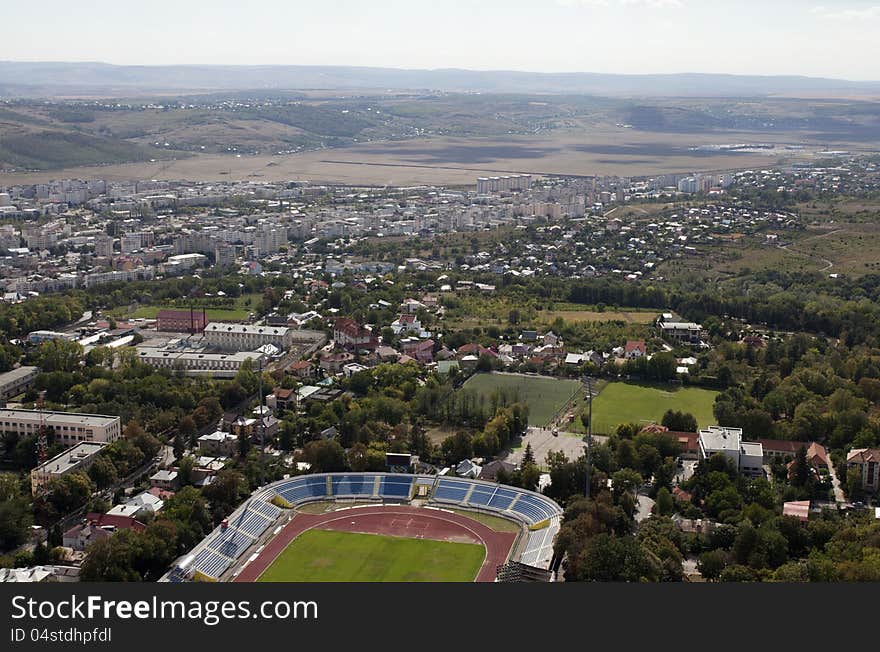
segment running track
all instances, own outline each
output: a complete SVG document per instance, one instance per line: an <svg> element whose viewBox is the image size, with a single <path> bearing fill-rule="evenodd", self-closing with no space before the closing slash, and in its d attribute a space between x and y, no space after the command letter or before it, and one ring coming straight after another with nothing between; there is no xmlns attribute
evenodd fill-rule
<svg viewBox="0 0 880 652"><path fill-rule="evenodd" d="M516 533L498 532L481 523L455 513L430 509L402 506L377 507L354 508L322 514L297 513L291 521L273 538L267 543L257 558L245 566L234 581L239 582L254 582L289 544L292 540L309 529L328 529L361 533L421 538L454 542L482 543L486 550L486 556L475 581L480 582L494 582L496 575L496 567L506 562L511 548L516 538Z"/></svg>

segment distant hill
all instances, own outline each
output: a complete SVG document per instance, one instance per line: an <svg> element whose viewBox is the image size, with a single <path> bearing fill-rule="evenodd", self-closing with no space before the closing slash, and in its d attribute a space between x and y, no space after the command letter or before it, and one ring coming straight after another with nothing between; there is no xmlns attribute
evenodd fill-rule
<svg viewBox="0 0 880 652"><path fill-rule="evenodd" d="M227 66L221 65L121 66L102 63L38 62L8 62L0 62L0 96L48 96L81 93L136 93L166 91L268 89L348 89L359 88L409 90L416 89L504 93L565 93L616 96L764 96L782 94L839 95L871 95L880 93L880 82L864 82L796 76L750 76L711 74L622 75L591 73L541 73L510 71L479 71L455 69L422 70L341 66Z"/></svg>

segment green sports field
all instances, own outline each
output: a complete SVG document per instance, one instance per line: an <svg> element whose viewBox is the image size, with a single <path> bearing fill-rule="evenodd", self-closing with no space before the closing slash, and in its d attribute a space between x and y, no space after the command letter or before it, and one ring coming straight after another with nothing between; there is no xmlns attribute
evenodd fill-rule
<svg viewBox="0 0 880 652"><path fill-rule="evenodd" d="M478 373L473 376L462 386L461 390L471 390L484 397L488 405L493 393L500 391L511 397L529 406L529 425L534 426L545 426L573 395L582 390L580 381L544 377L490 373Z"/></svg>
<svg viewBox="0 0 880 652"><path fill-rule="evenodd" d="M470 582L475 579L485 557L485 549L482 545L313 529L305 532L292 541L259 578L259 582Z"/></svg>
<svg viewBox="0 0 880 652"><path fill-rule="evenodd" d="M666 411L670 409L693 414L701 428L715 423L713 412L714 399L718 392L694 387L676 387L620 382L613 382L607 384L593 401L593 433L609 433L619 424L627 422L654 421L659 423ZM580 421L576 420L575 424L579 427Z"/></svg>

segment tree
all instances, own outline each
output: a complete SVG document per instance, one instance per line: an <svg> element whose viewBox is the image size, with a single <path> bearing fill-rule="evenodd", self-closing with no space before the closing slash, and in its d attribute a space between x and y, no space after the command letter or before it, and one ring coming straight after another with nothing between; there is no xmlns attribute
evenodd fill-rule
<svg viewBox="0 0 880 652"><path fill-rule="evenodd" d="M851 501L855 501L861 499L863 494L862 477L861 471L859 467L855 466L848 469L846 476L846 492L847 496Z"/></svg>
<svg viewBox="0 0 880 652"><path fill-rule="evenodd" d="M186 486L192 484L192 475L195 464L194 458L190 456L183 457L178 457L178 479L181 486Z"/></svg>
<svg viewBox="0 0 880 652"><path fill-rule="evenodd" d="M88 476L95 482L97 488L102 489L108 487L117 482L118 478L118 473L116 468L111 459L107 455L99 454L87 471Z"/></svg>
<svg viewBox="0 0 880 652"><path fill-rule="evenodd" d="M349 389L356 394L360 396L366 396L373 382L373 376L371 370L363 370L352 375L349 379Z"/></svg>
<svg viewBox="0 0 880 652"><path fill-rule="evenodd" d="M720 550L711 550L702 553L699 557L697 567L702 576L709 581L718 579L721 573L724 569L726 565L726 555Z"/></svg>
<svg viewBox="0 0 880 652"><path fill-rule="evenodd" d="M812 470L807 458L807 450L805 446L800 446L796 454L792 468L791 485L802 488L808 488L812 483Z"/></svg>
<svg viewBox="0 0 880 652"><path fill-rule="evenodd" d="M697 420L692 414L679 411L674 411L671 408L664 413L661 424L670 430L680 432L696 432L698 428Z"/></svg>
<svg viewBox="0 0 880 652"><path fill-rule="evenodd" d="M238 471L227 469L223 469L216 475L211 483L203 488L202 492L204 496L210 503L214 522L219 522L234 510L248 492L248 486L245 477Z"/></svg>
<svg viewBox="0 0 880 652"><path fill-rule="evenodd" d="M718 578L722 582L753 582L757 580L756 573L746 566L735 564L726 567L722 570Z"/></svg>
<svg viewBox="0 0 880 652"><path fill-rule="evenodd" d="M579 581L617 581L634 582L646 580L655 582L657 574L644 550L633 536L616 537L607 533L600 533L588 541L579 561Z"/></svg>
<svg viewBox="0 0 880 652"><path fill-rule="evenodd" d="M472 443L470 435L466 432L461 431L452 436L447 437L441 444L441 449L448 464L453 464L472 457L473 453Z"/></svg>
<svg viewBox="0 0 880 652"><path fill-rule="evenodd" d="M522 462L522 466L529 465L535 465L535 458L533 452L530 441L527 445L523 455Z"/></svg>
<svg viewBox="0 0 880 652"><path fill-rule="evenodd" d="M173 453L176 460L179 460L183 455L185 451L185 441L184 437L180 431L174 436L173 445Z"/></svg>
<svg viewBox="0 0 880 652"><path fill-rule="evenodd" d="M307 443L303 450L303 457L305 461L311 464L311 470L314 472L327 472L342 471L346 469L346 465L345 452L341 445L335 440L315 440Z"/></svg>
<svg viewBox="0 0 880 652"><path fill-rule="evenodd" d="M657 494L655 501L655 509L657 514L665 516L673 513L674 509L674 502L671 494L666 487L661 487Z"/></svg>
<svg viewBox="0 0 880 652"><path fill-rule="evenodd" d="M93 483L85 473L77 471L51 480L48 484L48 501L57 514L66 515L84 505L91 496L94 489Z"/></svg>
<svg viewBox="0 0 880 652"><path fill-rule="evenodd" d="M164 519L171 520L177 524L177 536L178 550L182 552L191 549L211 530L212 522L206 499L199 490L191 486L184 486L165 502L161 514Z"/></svg>
<svg viewBox="0 0 880 652"><path fill-rule="evenodd" d="M535 463L529 463L522 466L519 473L519 486L525 489L533 491L536 489L540 476L540 470Z"/></svg>
<svg viewBox="0 0 880 652"><path fill-rule="evenodd" d="M137 421L132 419L126 425L123 431L124 438L131 442L134 446L140 450L143 456L142 461L155 456L161 446L159 440L145 431Z"/></svg>
<svg viewBox="0 0 880 652"><path fill-rule="evenodd" d="M181 418L178 427L178 435L182 437L186 445L193 446L196 444L195 436L198 434L198 427L195 420L192 416L187 415ZM179 459L180 455L175 451L175 456Z"/></svg>
<svg viewBox="0 0 880 652"><path fill-rule="evenodd" d="M248 454L251 449L251 443L250 436L246 432L242 431L239 435L237 445L238 453L241 458L246 458Z"/></svg>
<svg viewBox="0 0 880 652"><path fill-rule="evenodd" d="M615 499L619 499L624 493L634 494L643 483L643 478L637 471L630 469L623 469L613 474L612 479L612 489Z"/></svg>
<svg viewBox="0 0 880 652"><path fill-rule="evenodd" d="M22 491L16 476L11 474L0 474L0 549L5 550L13 549L26 542L29 533L29 529L33 522L33 517L29 499Z"/></svg>

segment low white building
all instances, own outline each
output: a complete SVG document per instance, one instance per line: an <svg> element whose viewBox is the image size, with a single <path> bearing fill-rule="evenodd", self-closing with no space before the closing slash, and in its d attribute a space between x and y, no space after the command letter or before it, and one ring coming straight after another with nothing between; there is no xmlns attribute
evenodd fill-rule
<svg viewBox="0 0 880 652"><path fill-rule="evenodd" d="M4 401L23 392L33 384L34 380L39 373L39 368L34 366L22 366L4 373L0 374L0 401Z"/></svg>
<svg viewBox="0 0 880 652"><path fill-rule="evenodd" d="M699 432L699 457L700 461L708 460L713 454L722 454L733 462L740 473L752 476L763 476L763 446L759 442L742 442L742 429L713 425Z"/></svg>
<svg viewBox="0 0 880 652"><path fill-rule="evenodd" d="M204 455L213 456L231 456L236 450L238 442L238 438L235 434L228 432L217 431L212 433L206 434L198 438L198 442L199 452Z"/></svg>

